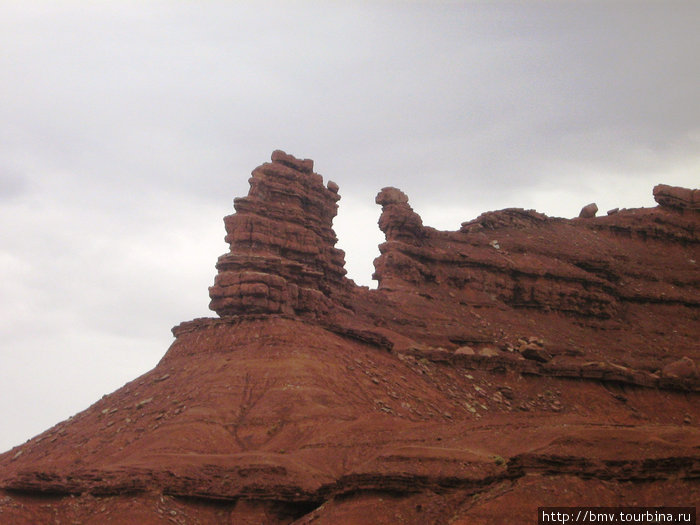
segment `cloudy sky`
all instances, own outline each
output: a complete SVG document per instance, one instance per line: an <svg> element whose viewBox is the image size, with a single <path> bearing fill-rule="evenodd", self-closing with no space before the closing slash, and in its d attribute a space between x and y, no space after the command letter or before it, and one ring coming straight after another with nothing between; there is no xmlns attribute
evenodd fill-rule
<svg viewBox="0 0 700 525"><path fill-rule="evenodd" d="M663 1L373 2L55 1L0 0L0 451L10 448L84 408L155 365L172 341L170 328L181 321L209 315L207 287L213 283L215 257L227 251L221 217L232 212L232 198L247 194L249 173L277 148L315 160L316 171L339 184L342 198L335 224L351 278L371 285L372 262L381 241L374 198L381 186L400 186L428 225L451 230L484 211L516 206L565 217L576 216L583 205L597 201L599 208L654 206L650 191L655 183L700 187L700 3Z"/></svg>

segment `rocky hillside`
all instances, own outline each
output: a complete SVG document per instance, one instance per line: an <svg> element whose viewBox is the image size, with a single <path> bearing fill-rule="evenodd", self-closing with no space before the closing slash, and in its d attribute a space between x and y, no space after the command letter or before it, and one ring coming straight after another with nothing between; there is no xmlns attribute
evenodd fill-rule
<svg viewBox="0 0 700 525"><path fill-rule="evenodd" d="M210 297L215 317L184 322L173 329L175 340L156 368L96 402L93 406L0 456L0 523L375 524L536 523L538 506L595 505L694 505L700 492L700 191L659 185L654 190L656 208L611 211L599 218L590 206L575 220L551 218L531 210L511 209L485 213L452 233L425 227L400 189L383 188L375 200L382 207L378 225L387 237L375 262L377 290L359 287L345 276L343 252L336 248L332 222L337 210L338 186L313 172L313 162L275 151L270 162L253 170L248 196L234 200L235 213L224 219L230 251L219 258Z"/></svg>

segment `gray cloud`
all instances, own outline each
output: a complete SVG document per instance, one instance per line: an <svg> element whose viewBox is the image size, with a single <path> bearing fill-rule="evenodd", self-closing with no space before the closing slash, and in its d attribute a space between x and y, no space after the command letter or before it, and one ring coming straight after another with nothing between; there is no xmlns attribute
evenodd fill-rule
<svg viewBox="0 0 700 525"><path fill-rule="evenodd" d="M213 282L215 257L226 251L221 216L232 212L231 198L246 194L248 173L276 148L315 159L317 171L341 185L341 209L335 223L351 276L367 285L382 234L375 228L379 210L372 200L381 187L392 184L405 190L426 224L450 229L486 210L519 205L562 216L575 216L583 204L596 200L601 209L653 205L650 187L659 182L695 187L700 166L700 65L698 61L700 6L694 2L499 2L431 3L148 2L91 3L79 2L7 2L0 5L0 216L3 231L0 246L0 333L5 344L0 352L0 412L5 422L0 449L7 448L74 412L156 363L171 341L169 326L207 313L207 286Z"/></svg>
<svg viewBox="0 0 700 525"><path fill-rule="evenodd" d="M17 171L7 166L0 165L0 203L3 201L15 198L23 194L28 188L28 182L27 178Z"/></svg>

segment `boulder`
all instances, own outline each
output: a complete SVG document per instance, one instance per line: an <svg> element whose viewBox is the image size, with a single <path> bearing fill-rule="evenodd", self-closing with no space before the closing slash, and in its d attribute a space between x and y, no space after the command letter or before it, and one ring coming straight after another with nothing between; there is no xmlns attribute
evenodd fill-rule
<svg viewBox="0 0 700 525"><path fill-rule="evenodd" d="M664 366L661 371L662 377L684 379L690 380L698 378L698 370L694 361L686 356Z"/></svg>
<svg viewBox="0 0 700 525"><path fill-rule="evenodd" d="M385 206L391 204L407 204L409 199L407 195L400 190L396 188L392 187L384 187L376 197L375 200L376 203Z"/></svg>
<svg viewBox="0 0 700 525"><path fill-rule="evenodd" d="M579 218L594 218L599 209L595 203L590 203L582 208L579 215Z"/></svg>
<svg viewBox="0 0 700 525"><path fill-rule="evenodd" d="M543 348L536 344L530 343L523 348L521 352L522 356L527 359L544 363L549 361L552 359L552 355Z"/></svg>
<svg viewBox="0 0 700 525"><path fill-rule="evenodd" d="M500 353L497 349L493 347L488 346L480 349L479 350L479 355L487 357L495 357L499 355Z"/></svg>

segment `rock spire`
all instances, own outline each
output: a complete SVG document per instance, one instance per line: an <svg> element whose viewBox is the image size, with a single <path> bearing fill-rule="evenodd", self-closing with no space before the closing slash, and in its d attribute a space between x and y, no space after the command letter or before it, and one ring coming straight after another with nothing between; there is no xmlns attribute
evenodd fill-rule
<svg viewBox="0 0 700 525"><path fill-rule="evenodd" d="M222 317L243 314L263 314L267 313L320 315L328 311L334 299L350 283L345 277L344 252L334 247L337 239L332 227L332 221L337 212L338 186L330 180L325 187L322 176L313 172L313 161L308 159L301 160L278 150L272 153L271 161L253 169L248 196L234 199L235 213L224 218L230 252L219 257L216 267L218 271L214 284L209 290L211 301L209 307Z"/></svg>

